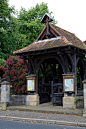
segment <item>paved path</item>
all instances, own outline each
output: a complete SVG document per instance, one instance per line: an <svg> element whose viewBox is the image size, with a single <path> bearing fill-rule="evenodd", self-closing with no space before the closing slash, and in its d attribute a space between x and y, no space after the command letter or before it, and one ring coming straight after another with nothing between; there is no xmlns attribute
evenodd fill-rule
<svg viewBox="0 0 86 129"><path fill-rule="evenodd" d="M82 127L86 127L86 118L79 116L78 117L79 113L81 115L83 111L81 108L81 110L75 109L76 110L72 109L63 109L63 107L61 106L54 106L50 103L44 103L46 104L41 104L38 106L11 106L7 107L7 111L0 111L0 119L7 119L18 121L16 120L20 121L20 120L22 121L42 123L48 123L62 125L69 125ZM75 114L78 116L72 115L70 114ZM70 115L67 115L68 114Z"/></svg>
<svg viewBox="0 0 86 129"><path fill-rule="evenodd" d="M65 114L63 113L70 114L77 114L75 115L81 114L82 115L83 114L83 110L81 108L80 110L78 109L73 110L75 109L63 109L63 107L61 106L53 106L51 103L51 102L47 103L41 104L38 106L10 106L6 108L9 110L14 110L27 111L32 111L45 112L59 113L61 114L61 113Z"/></svg>

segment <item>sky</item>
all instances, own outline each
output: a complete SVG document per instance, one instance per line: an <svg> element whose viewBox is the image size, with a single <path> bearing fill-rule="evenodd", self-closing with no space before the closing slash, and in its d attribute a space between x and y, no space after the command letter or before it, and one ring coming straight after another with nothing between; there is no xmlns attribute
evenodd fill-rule
<svg viewBox="0 0 86 129"><path fill-rule="evenodd" d="M53 14L51 15L53 15L55 20L58 21L57 26L58 26L66 30L75 34L81 41L85 41L86 39L86 0L9 0L9 6L10 6L14 5L16 10L18 10L19 11L21 7L23 7L27 10L31 8L31 7L35 7L35 6L37 3L40 4L43 2L48 4L48 6L50 13L52 10Z"/></svg>

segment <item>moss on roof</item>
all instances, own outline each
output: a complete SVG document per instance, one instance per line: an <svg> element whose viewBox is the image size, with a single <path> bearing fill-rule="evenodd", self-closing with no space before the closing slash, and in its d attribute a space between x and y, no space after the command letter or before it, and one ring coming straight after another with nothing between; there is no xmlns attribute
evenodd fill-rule
<svg viewBox="0 0 86 129"><path fill-rule="evenodd" d="M60 47L65 46L69 46L70 45L77 48L81 49L85 49L84 48L83 42L72 33L69 32L63 29L62 29L59 27L52 24L50 24L50 26L53 30L54 29L55 32L61 36L61 39L58 39L50 41L43 41L38 43L34 42L26 47L22 49L15 51L14 50L14 54L23 53L27 52L36 51L48 49ZM42 35L43 30L41 33ZM44 30L46 28L45 26Z"/></svg>

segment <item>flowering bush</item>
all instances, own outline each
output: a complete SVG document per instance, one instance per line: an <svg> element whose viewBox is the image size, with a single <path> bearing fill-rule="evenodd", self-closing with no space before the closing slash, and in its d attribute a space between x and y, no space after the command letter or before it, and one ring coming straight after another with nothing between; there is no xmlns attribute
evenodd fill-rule
<svg viewBox="0 0 86 129"><path fill-rule="evenodd" d="M10 82L12 86L11 93L14 94L23 94L21 93L25 94L26 90L26 76L28 75L28 71L26 66L24 62L20 57L21 56L10 56L7 60L5 64L6 65L6 69L4 66L0 66L0 70L2 70L4 72L3 77L4 82L5 80Z"/></svg>
<svg viewBox="0 0 86 129"><path fill-rule="evenodd" d="M5 67L4 66L0 66L0 70L4 72L5 71Z"/></svg>
<svg viewBox="0 0 86 129"><path fill-rule="evenodd" d="M4 73L6 69L4 66L0 66L0 76L1 78Z"/></svg>

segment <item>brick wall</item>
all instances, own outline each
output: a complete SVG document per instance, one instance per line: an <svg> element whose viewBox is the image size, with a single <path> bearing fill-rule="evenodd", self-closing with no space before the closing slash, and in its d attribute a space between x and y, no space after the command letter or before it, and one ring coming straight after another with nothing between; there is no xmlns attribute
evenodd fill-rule
<svg viewBox="0 0 86 129"><path fill-rule="evenodd" d="M29 95L10 95L10 101L9 105L11 106L12 105L29 105Z"/></svg>
<svg viewBox="0 0 86 129"><path fill-rule="evenodd" d="M78 96L77 99L81 99L80 100L77 105L78 108L84 108L84 96Z"/></svg>

